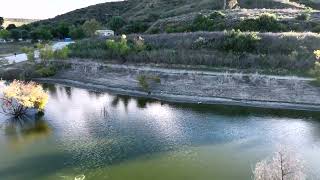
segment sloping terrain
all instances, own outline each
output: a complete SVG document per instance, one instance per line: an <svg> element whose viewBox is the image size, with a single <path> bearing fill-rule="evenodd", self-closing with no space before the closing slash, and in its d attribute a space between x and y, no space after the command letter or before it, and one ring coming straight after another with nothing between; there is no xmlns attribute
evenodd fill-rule
<svg viewBox="0 0 320 180"><path fill-rule="evenodd" d="M35 23L36 25L43 24L54 24L62 21L73 24L82 24L86 20L91 19L95 19L102 23L108 22L109 18L113 16L121 16L128 21L142 21L151 23L161 19L191 13L196 13L201 11L223 9L223 0L150 0L127 0L129 1L111 2L99 4L80 9L55 17L55 18L42 21ZM305 7L304 5L285 0L237 0L241 8L245 8L252 9L256 8L279 9L288 8L301 9Z"/></svg>
<svg viewBox="0 0 320 180"><path fill-rule="evenodd" d="M267 13L276 15L278 21L282 22L288 25L299 28L304 30L291 29L297 31L303 31L312 29L312 26L315 26L320 23L320 11L315 10L315 11L310 12L310 17L307 21L303 20L295 19L306 11L302 9L235 9L233 10L220 11L226 15L225 19L226 23L226 29L233 29L236 24L245 19L253 19L257 18L262 14ZM160 19L154 23L152 25L147 32L150 32L155 29L158 29L159 32L165 32L166 27L170 26L175 27L182 27L190 24L195 18L199 13L188 13L190 14L185 14L178 16ZM202 11L201 14L208 16L215 11L213 10L209 10L205 11Z"/></svg>
<svg viewBox="0 0 320 180"><path fill-rule="evenodd" d="M39 20L33 19L25 19L9 18L4 18L4 22L3 26L6 27L10 24L14 24L18 27L23 25L25 24L29 24L37 21Z"/></svg>

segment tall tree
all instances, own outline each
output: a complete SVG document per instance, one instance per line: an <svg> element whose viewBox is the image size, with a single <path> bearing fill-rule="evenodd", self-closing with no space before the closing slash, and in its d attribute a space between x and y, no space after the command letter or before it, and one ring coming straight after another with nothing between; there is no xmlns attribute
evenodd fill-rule
<svg viewBox="0 0 320 180"><path fill-rule="evenodd" d="M9 24L6 28L6 30L10 30L9 31L13 29L16 29L17 28L15 24Z"/></svg>
<svg viewBox="0 0 320 180"><path fill-rule="evenodd" d="M101 26L101 24L97 21L94 19L90 19L92 20L87 20L83 25L82 27L84 32L85 32L86 36L88 36L89 37L94 35L97 29L98 30Z"/></svg>
<svg viewBox="0 0 320 180"><path fill-rule="evenodd" d="M3 29L1 30L0 31L0 38L7 40L10 36L10 32L4 29Z"/></svg>
<svg viewBox="0 0 320 180"><path fill-rule="evenodd" d="M2 17L0 17L0 29L2 29L2 26L4 22L4 18Z"/></svg>
<svg viewBox="0 0 320 180"><path fill-rule="evenodd" d="M123 27L125 24L126 26L126 21L120 16L116 16L112 17L108 23L108 27L115 31L119 31L119 29Z"/></svg>

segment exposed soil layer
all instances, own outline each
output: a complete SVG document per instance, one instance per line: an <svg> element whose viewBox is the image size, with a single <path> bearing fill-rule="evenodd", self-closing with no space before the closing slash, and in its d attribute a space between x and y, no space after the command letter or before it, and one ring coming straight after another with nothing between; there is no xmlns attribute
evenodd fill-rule
<svg viewBox="0 0 320 180"><path fill-rule="evenodd" d="M306 78L286 76L269 76L257 74L226 73L205 71L173 69L136 65L125 65L105 64L93 62L87 62L69 61L62 63L67 63L66 69L61 69L54 77L37 79L39 81L59 83L102 91L112 91L116 93L134 96L140 96L175 102L214 104L225 104L271 108L296 109L320 111L320 88L311 85L312 78ZM142 88L141 84L138 79L142 76L146 77L146 82L148 85L148 89ZM151 80L154 78L160 78L161 83Z"/></svg>

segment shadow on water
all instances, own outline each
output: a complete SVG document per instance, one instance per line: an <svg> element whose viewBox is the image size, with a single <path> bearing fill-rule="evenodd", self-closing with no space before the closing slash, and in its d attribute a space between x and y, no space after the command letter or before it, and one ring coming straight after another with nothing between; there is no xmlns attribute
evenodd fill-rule
<svg viewBox="0 0 320 180"><path fill-rule="evenodd" d="M43 116L44 115L39 114L32 116L28 115L18 118L10 118L5 121L2 125L4 128L5 134L8 139L12 148L18 149L23 147L23 145L30 144L39 140L47 138L51 133L51 130L48 124L45 120Z"/></svg>
<svg viewBox="0 0 320 180"><path fill-rule="evenodd" d="M29 157L22 160L17 164L6 168L2 168L0 171L0 175L1 179L27 179L25 180L30 179L30 180L35 179L42 179L42 178L64 169L69 167L65 165L61 167L61 165L68 156L71 156L64 153L54 153L52 154L48 154L38 155L33 157Z"/></svg>
<svg viewBox="0 0 320 180"><path fill-rule="evenodd" d="M195 112L204 113L213 113L219 115L227 116L232 117L245 117L249 116L266 117L276 117L280 118L282 117L298 119L298 118L311 119L320 121L320 112L313 111L297 110L278 109L266 108L247 107L237 106L215 105L196 104L180 103L179 104L175 103L167 103L174 107L179 108L189 109Z"/></svg>
<svg viewBox="0 0 320 180"><path fill-rule="evenodd" d="M275 117L280 118L282 117L298 119L298 118L309 119L320 121L320 112L313 111L299 110L278 109L266 108L249 107L241 106L223 105L215 104L217 105L211 104L202 104L180 103L176 103L161 101L149 98L134 98L139 108L142 109L146 109L148 104L155 104L168 105L174 108L179 109L189 110L195 112L203 114L204 113L209 113L217 115L221 115L231 117L246 117L250 116L265 117ZM117 106L121 100L127 106L129 101L132 99L130 96L120 95L116 95L112 103L113 106Z"/></svg>
<svg viewBox="0 0 320 180"><path fill-rule="evenodd" d="M27 148L31 145L40 141L46 140L50 135L52 131L47 122L42 114L37 114L35 115L26 115L20 118L10 118L4 121L1 126L4 130L5 137L9 147L13 152L20 153L24 151L28 151ZM12 164L7 167L0 169L0 179L40 179L44 176L47 176L62 169L67 166L61 166L66 158L70 156L64 153L55 152L53 153L32 155L25 158L17 163Z"/></svg>

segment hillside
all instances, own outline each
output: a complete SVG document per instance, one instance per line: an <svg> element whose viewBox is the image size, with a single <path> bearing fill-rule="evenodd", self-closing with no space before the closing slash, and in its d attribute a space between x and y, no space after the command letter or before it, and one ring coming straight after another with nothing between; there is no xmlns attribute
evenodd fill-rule
<svg viewBox="0 0 320 180"><path fill-rule="evenodd" d="M45 20L35 24L37 25L42 24L54 24L63 21L72 24L82 24L86 20L91 19L95 19L102 23L107 23L110 17L115 16L122 16L127 21L141 21L149 23L153 23L159 19L167 18L180 15L208 10L213 10L222 9L223 5L223 0L196 0L198 1L190 0L127 0L129 1L113 2L103 3L76 10L56 17L52 19ZM296 0L298 3L285 0L262 0L258 1L254 0L238 0L240 7L251 9L256 8L279 9L287 8L300 9L305 8L304 4L299 4L299 1L303 2L308 0Z"/></svg>
<svg viewBox="0 0 320 180"><path fill-rule="evenodd" d="M39 20L33 19L22 19L18 18L20 19L14 18L4 18L4 22L3 26L6 27L10 24L14 24L18 27L23 25L32 23L37 21Z"/></svg>

